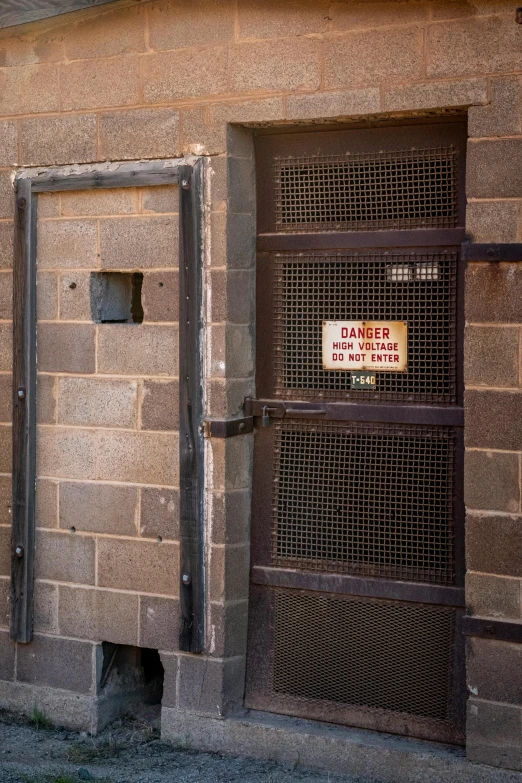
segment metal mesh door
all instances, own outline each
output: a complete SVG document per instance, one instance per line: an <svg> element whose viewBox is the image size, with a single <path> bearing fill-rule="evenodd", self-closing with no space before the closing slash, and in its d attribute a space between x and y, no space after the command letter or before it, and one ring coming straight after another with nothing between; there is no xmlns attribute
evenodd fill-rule
<svg viewBox="0 0 522 783"><path fill-rule="evenodd" d="M463 741L462 645L460 627L463 600L462 491L461 274L456 236L463 223L462 191L465 139L460 125L412 128L411 144L403 127L396 138L384 129L326 134L274 137L259 143L258 155L263 172L272 171L259 188L257 385L262 397L251 404L255 416L262 414L255 442L252 538L252 576L247 687L248 707L452 742ZM407 322L408 328L407 372L378 372L371 391L352 388L351 372L324 370L321 350L323 321Z"/></svg>

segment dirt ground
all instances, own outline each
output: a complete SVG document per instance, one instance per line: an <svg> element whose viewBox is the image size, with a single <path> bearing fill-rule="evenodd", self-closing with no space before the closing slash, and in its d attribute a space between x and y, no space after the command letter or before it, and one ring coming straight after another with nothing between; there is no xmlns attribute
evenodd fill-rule
<svg viewBox="0 0 522 783"><path fill-rule="evenodd" d="M358 783L354 779L310 771L299 767L288 769L273 763L201 753L185 748L162 742L153 721L133 716L117 721L94 738L84 733L73 732L48 725L44 716L36 713L32 721L0 711L0 783L78 783L82 781L97 781L101 783Z"/></svg>

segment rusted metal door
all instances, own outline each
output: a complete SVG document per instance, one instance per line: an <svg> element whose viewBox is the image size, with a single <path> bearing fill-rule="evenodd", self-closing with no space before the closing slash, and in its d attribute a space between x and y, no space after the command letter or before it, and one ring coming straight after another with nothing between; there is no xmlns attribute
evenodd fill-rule
<svg viewBox="0 0 522 783"><path fill-rule="evenodd" d="M246 404L256 419L252 529L251 601L246 705L252 708L456 743L463 741L464 688L461 621L463 603L462 396L462 277L458 253L464 234L465 125L456 119L452 122L259 136L257 140L258 214L256 399ZM322 323L326 321L407 322L407 372L376 372L374 387L354 389L350 371L324 370L321 349Z"/></svg>

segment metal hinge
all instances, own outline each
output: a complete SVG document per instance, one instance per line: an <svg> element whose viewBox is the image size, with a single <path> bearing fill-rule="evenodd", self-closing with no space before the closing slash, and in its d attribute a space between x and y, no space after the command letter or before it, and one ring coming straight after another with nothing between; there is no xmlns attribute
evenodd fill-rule
<svg viewBox="0 0 522 783"><path fill-rule="evenodd" d="M252 432L254 424L253 416L246 416L246 417L231 419L205 419L203 426L203 430L205 438L227 438L245 434Z"/></svg>

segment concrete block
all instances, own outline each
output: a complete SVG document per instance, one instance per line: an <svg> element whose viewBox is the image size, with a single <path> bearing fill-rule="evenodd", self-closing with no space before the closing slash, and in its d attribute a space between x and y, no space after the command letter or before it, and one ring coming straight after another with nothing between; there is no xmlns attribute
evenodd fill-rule
<svg viewBox="0 0 522 783"><path fill-rule="evenodd" d="M179 188L177 185L165 186L156 186L140 188L142 209L143 214L157 214L168 213L179 214Z"/></svg>
<svg viewBox="0 0 522 783"><path fill-rule="evenodd" d="M211 298L211 320L218 323L225 321L238 324L250 324L254 316L255 294L255 276L253 270L231 270L227 272L223 270L211 270L210 274Z"/></svg>
<svg viewBox="0 0 522 783"><path fill-rule="evenodd" d="M72 425L98 427L135 428L137 423L137 381L128 381L82 378L63 377L58 380L58 423Z"/></svg>
<svg viewBox="0 0 522 783"><path fill-rule="evenodd" d="M101 114L99 120L101 157L108 160L117 159L164 158L179 156L181 150L179 136L179 110L170 108L158 108L153 110L145 109L139 109Z"/></svg>
<svg viewBox="0 0 522 783"><path fill-rule="evenodd" d="M504 263L476 264L468 264L466 272L466 296L465 301L466 321L473 323L511 323L518 324L522 323L522 269L519 263Z"/></svg>
<svg viewBox="0 0 522 783"><path fill-rule="evenodd" d="M501 641L469 637L467 644L467 681L471 692L479 698L500 703L506 703L521 706L522 702L522 646Z"/></svg>
<svg viewBox="0 0 522 783"><path fill-rule="evenodd" d="M1 680L15 680L15 655L16 647L15 643L10 640L8 632L2 630L0 633L0 664Z"/></svg>
<svg viewBox="0 0 522 783"><path fill-rule="evenodd" d="M134 269L139 270L154 267L178 267L178 219L174 217L140 217L136 218L117 218L100 221L100 238L101 264L104 269Z"/></svg>
<svg viewBox="0 0 522 783"><path fill-rule="evenodd" d="M53 64L30 65L18 67L0 69L0 116L6 115L33 114L43 112L60 112L59 75L58 66Z"/></svg>
<svg viewBox="0 0 522 783"><path fill-rule="evenodd" d="M415 0L407 2L396 2L392 7L386 2L378 0L367 2L358 1L352 2L335 2L330 5L329 14L331 18L331 25L333 30L355 30L359 28L369 29L384 26L397 26L409 24L420 23L428 19L430 7L420 0Z"/></svg>
<svg viewBox="0 0 522 783"><path fill-rule="evenodd" d="M33 716L35 707L48 718L50 722L57 726L89 732L96 734L100 727L101 718L98 700L93 695L86 695L51 687L18 682L8 682L0 680L0 703L3 708L11 712L24 714L30 718Z"/></svg>
<svg viewBox="0 0 522 783"><path fill-rule="evenodd" d="M41 372L93 373L95 369L95 324L51 323L38 323L37 331L38 351L38 367Z"/></svg>
<svg viewBox="0 0 522 783"><path fill-rule="evenodd" d="M490 391L468 390L465 394L466 423L465 436L466 445L472 448L497 449L509 451L519 451L522 435L522 393L507 391Z"/></svg>
<svg viewBox="0 0 522 783"><path fill-rule="evenodd" d="M164 271L160 272L146 272L143 279L142 292L142 304L144 312L144 321L157 322L177 322L179 318L179 280L177 271Z"/></svg>
<svg viewBox="0 0 522 783"><path fill-rule="evenodd" d="M61 99L63 111L125 106L131 105L138 102L139 81L139 58L130 55L111 59L92 59L88 65L89 78L85 79L86 71L86 64L82 61L78 61L61 64Z"/></svg>
<svg viewBox="0 0 522 783"><path fill-rule="evenodd" d="M6 629L9 627L10 617L10 610L9 606L10 596L10 578L5 577L0 579L0 627Z"/></svg>
<svg viewBox="0 0 522 783"><path fill-rule="evenodd" d="M97 124L95 114L85 115L42 117L26 119L21 122L21 155L23 165L51 165L71 163L83 163L92 161L97 159Z"/></svg>
<svg viewBox="0 0 522 783"><path fill-rule="evenodd" d="M474 513L468 513L467 517L466 538L466 550L467 566L469 570L505 576L522 577L522 520L521 516L481 515Z"/></svg>
<svg viewBox="0 0 522 783"><path fill-rule="evenodd" d="M248 599L250 555L249 546L240 544L233 546L212 546L210 552L209 596L211 601L222 603L226 601L242 601Z"/></svg>
<svg viewBox="0 0 522 783"><path fill-rule="evenodd" d="M239 38L253 39L257 38L264 39L272 37L287 37L321 33L328 30L329 14L329 3L324 0L295 0L282 4L274 0L239 0L238 11Z"/></svg>
<svg viewBox="0 0 522 783"><path fill-rule="evenodd" d="M5 167L12 165L17 165L18 161L18 134L16 122L11 121L4 121L0 123L0 166Z"/></svg>
<svg viewBox="0 0 522 783"><path fill-rule="evenodd" d="M136 213L139 193L138 189L130 188L75 191L65 191L60 194L61 200L61 215L69 217L96 216L124 215Z"/></svg>
<svg viewBox="0 0 522 783"><path fill-rule="evenodd" d="M475 198L519 198L522 191L522 138L476 141L468 142L467 167L467 189L468 197Z"/></svg>
<svg viewBox="0 0 522 783"><path fill-rule="evenodd" d="M224 440L212 439L210 445L212 449L213 466L212 485L215 490L225 489L229 490L246 489L250 487L251 477L253 438L249 435L243 435L239 437Z"/></svg>
<svg viewBox="0 0 522 783"><path fill-rule="evenodd" d="M88 639L99 642L103 641L126 645L138 645L138 595L112 591L59 586L59 623L60 633L66 636Z"/></svg>
<svg viewBox="0 0 522 783"><path fill-rule="evenodd" d="M170 599L147 596L140 596L140 622L139 643L141 647L170 651L176 651L179 647L179 601Z"/></svg>
<svg viewBox="0 0 522 783"><path fill-rule="evenodd" d="M136 52L142 52L146 50L145 37L145 9L141 7L132 7L116 10L109 10L103 14L106 9L100 9L101 12L61 28L65 44L66 60L78 60L104 58Z"/></svg>
<svg viewBox="0 0 522 783"><path fill-rule="evenodd" d="M9 271L0 272L0 319L8 320L12 318L12 301L13 297L12 284L12 273Z"/></svg>
<svg viewBox="0 0 522 783"><path fill-rule="evenodd" d="M0 174L0 219L6 218L7 219L12 219L14 212L14 192L11 181L9 171L2 171ZM12 260L9 266L12 266Z"/></svg>
<svg viewBox="0 0 522 783"><path fill-rule="evenodd" d="M11 526L0 526L0 575L4 577L10 576L11 572Z"/></svg>
<svg viewBox="0 0 522 783"><path fill-rule="evenodd" d="M0 323L0 372L10 372L13 367L13 325L10 323Z"/></svg>
<svg viewBox="0 0 522 783"><path fill-rule="evenodd" d="M137 534L136 518L137 496L138 491L136 487L95 483L67 482L61 482L59 488L59 526L64 529L74 528L78 531L82 531L127 536L132 536Z"/></svg>
<svg viewBox="0 0 522 783"><path fill-rule="evenodd" d="M225 153L227 146L227 129L224 123L219 124L212 121L210 106L198 106L194 108L186 108L181 110L182 139L182 154L186 155L191 154L198 155L202 154L215 156Z"/></svg>
<svg viewBox="0 0 522 783"><path fill-rule="evenodd" d="M38 530L37 538L35 566L37 579L84 584L95 584L95 538L68 532L55 532Z"/></svg>
<svg viewBox="0 0 522 783"><path fill-rule="evenodd" d="M0 268L11 268L13 264L13 226L12 222L0 222Z"/></svg>
<svg viewBox="0 0 522 783"><path fill-rule="evenodd" d="M166 706L173 707L177 707L178 685L179 655L175 655L165 651L160 652L161 661L164 669L164 680L163 687L162 708Z"/></svg>
<svg viewBox="0 0 522 783"><path fill-rule="evenodd" d="M483 451L472 451L468 450L465 455L465 501L467 506L472 509L477 509L515 513L520 512L519 461L519 455L514 453Z"/></svg>
<svg viewBox="0 0 522 783"><path fill-rule="evenodd" d="M426 47L427 51L427 75L431 78L439 76L446 77L480 73L510 72L520 67L520 51L522 40L522 30L513 21L512 15L503 16L469 19L430 25L427 29ZM450 58L448 52L452 53Z"/></svg>
<svg viewBox="0 0 522 783"><path fill-rule="evenodd" d="M245 666L243 658L235 658L224 660L210 659L204 656L179 655L179 678L178 705L180 710L192 712L202 715L221 717L239 709L242 703L244 687L244 670Z"/></svg>
<svg viewBox="0 0 522 783"><path fill-rule="evenodd" d="M140 532L142 536L151 538L158 537L165 539L179 539L179 491L171 489L144 487L141 490L141 509Z"/></svg>
<svg viewBox="0 0 522 783"><path fill-rule="evenodd" d="M320 88L320 42L315 39L302 37L293 39L258 41L237 44L230 49L231 88L235 92L247 92L263 90L291 92L297 90L312 90Z"/></svg>
<svg viewBox="0 0 522 783"><path fill-rule="evenodd" d="M46 685L80 693L90 693L94 687L93 676L93 645L89 643L49 636L35 635L30 645L19 645L17 660L17 679L21 682Z"/></svg>
<svg viewBox="0 0 522 783"><path fill-rule="evenodd" d="M208 512L211 520L211 532L212 542L216 544L233 544L247 543L250 529L251 493L245 489L232 491L216 491L207 495Z"/></svg>
<svg viewBox="0 0 522 783"><path fill-rule="evenodd" d="M53 193L44 193L46 192L38 194L38 218L57 217L60 215L60 201L61 195L59 192Z"/></svg>
<svg viewBox="0 0 522 783"><path fill-rule="evenodd" d="M12 418L12 376L9 374L0 374L0 422L6 423L11 422Z"/></svg>
<svg viewBox="0 0 522 783"><path fill-rule="evenodd" d="M96 268L100 265L97 253L97 223L93 220L65 220L61 221L41 221L38 226L38 265L40 269Z"/></svg>
<svg viewBox="0 0 522 783"><path fill-rule="evenodd" d="M143 95L145 103L155 103L168 102L186 98L198 98L208 95L216 96L227 91L227 51L225 47L218 46L201 49L185 49L181 51L164 52L149 56L143 60Z"/></svg>
<svg viewBox="0 0 522 783"><path fill-rule="evenodd" d="M12 466L12 435L10 423L5 425L0 425L0 473L10 473Z"/></svg>
<svg viewBox="0 0 522 783"><path fill-rule="evenodd" d="M221 44L234 38L234 9L229 0L194 0L188 5L182 0L167 0L167 2L159 2L151 4L149 11L149 39L151 48L157 50L184 48L188 45L195 46L214 44Z"/></svg>
<svg viewBox="0 0 522 783"><path fill-rule="evenodd" d="M333 38L325 41L325 82L327 88L334 88L365 86L375 87L379 83L388 84L394 81L407 81L411 79L419 79L422 75L423 64L422 47L422 34L420 29L415 27L376 30L353 33L341 38Z"/></svg>
<svg viewBox="0 0 522 783"><path fill-rule="evenodd" d="M210 604L209 630L208 634L211 641L211 653L218 657L245 656L247 647L248 601L239 601L237 602L215 603Z"/></svg>
<svg viewBox="0 0 522 783"><path fill-rule="evenodd" d="M52 481L47 479L37 478L36 485L36 527L52 529L58 527L58 482Z"/></svg>
<svg viewBox="0 0 522 783"><path fill-rule="evenodd" d="M58 630L58 587L59 586L36 580L34 590L34 631L40 633L57 634Z"/></svg>
<svg viewBox="0 0 522 783"><path fill-rule="evenodd" d="M98 327L98 372L105 373L138 376L145 375L176 376L178 371L178 331L176 327L162 325L160 326L144 325L105 324Z"/></svg>
<svg viewBox="0 0 522 783"><path fill-rule="evenodd" d="M273 97L271 98L228 103L218 103L213 105L211 109L212 121L218 125L225 123L263 123L280 120L284 118L283 101L281 97Z"/></svg>
<svg viewBox="0 0 522 783"><path fill-rule="evenodd" d="M211 379L207 382L206 397L207 402L206 409L207 415L217 418L226 418L236 416L243 412L245 397L254 395L255 390L253 380L228 380L221 378L219 379Z"/></svg>
<svg viewBox="0 0 522 783"><path fill-rule="evenodd" d="M57 382L56 376L50 375L44 375L38 372L37 379L36 412L38 424L54 424L56 421Z"/></svg>
<svg viewBox="0 0 522 783"><path fill-rule="evenodd" d="M59 283L59 303L60 319L67 320L88 321L92 321L91 294L91 272L77 271L61 275Z"/></svg>
<svg viewBox="0 0 522 783"><path fill-rule="evenodd" d="M478 104L484 104L488 101L487 79L469 79L465 80L446 82L434 82L418 85L394 86L384 92L384 108L388 111L410 111L414 110L453 107L471 107L470 112L484 110L474 108Z"/></svg>
<svg viewBox="0 0 522 783"><path fill-rule="evenodd" d="M466 213L466 227L468 236L476 243L490 243L517 242L522 224L520 205L517 201L489 201L479 202L468 202Z"/></svg>
<svg viewBox="0 0 522 783"><path fill-rule="evenodd" d="M520 620L521 613L520 594L520 580L513 578L505 578L469 572L466 576L466 604L468 612L474 615L490 617L498 619L511 619Z"/></svg>
<svg viewBox="0 0 522 783"><path fill-rule="evenodd" d="M477 765L488 765L488 767L499 767L514 770L522 770L522 755L520 742L521 724L521 709L512 705L497 704L472 697L468 702L467 732L467 759Z"/></svg>
<svg viewBox="0 0 522 783"><path fill-rule="evenodd" d="M517 387L519 383L519 341L520 329L516 327L495 327L467 326L465 333L465 347L464 376L466 384L471 385L502 387Z"/></svg>
<svg viewBox="0 0 522 783"><path fill-rule="evenodd" d="M102 480L173 486L177 486L179 482L179 471L178 436L176 432L170 434L141 432L137 433L112 430L99 431L98 446L97 478Z"/></svg>
<svg viewBox="0 0 522 783"><path fill-rule="evenodd" d="M472 107L469 112L468 129L470 137L483 137L502 136L520 133L522 129L522 86L520 77L507 77L495 78L491 80L491 104L483 107Z"/></svg>
<svg viewBox="0 0 522 783"><path fill-rule="evenodd" d="M58 275L54 272L45 272L39 271L37 274L37 320L52 320L56 319L58 312Z"/></svg>
<svg viewBox="0 0 522 783"><path fill-rule="evenodd" d="M142 388L141 407L141 430L179 430L179 385L177 381L145 381Z"/></svg>
<svg viewBox="0 0 522 783"><path fill-rule="evenodd" d="M11 525L11 513L12 491L12 483L11 476L0 476L0 524Z"/></svg>
<svg viewBox="0 0 522 783"><path fill-rule="evenodd" d="M95 431L82 429L39 426L37 436L37 475L44 477L83 479L96 479L96 469L98 446L98 437Z"/></svg>
<svg viewBox="0 0 522 783"><path fill-rule="evenodd" d="M101 538L98 542L98 586L124 590L129 590L167 596L179 596L179 548L177 544L119 539Z"/></svg>
<svg viewBox="0 0 522 783"><path fill-rule="evenodd" d="M308 119L317 119L345 117L374 114L381 110L381 101L379 88L367 88L366 89L338 91L308 95L292 95L287 97L287 119L303 120Z"/></svg>

